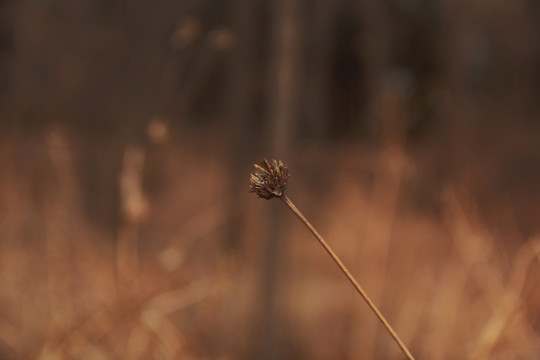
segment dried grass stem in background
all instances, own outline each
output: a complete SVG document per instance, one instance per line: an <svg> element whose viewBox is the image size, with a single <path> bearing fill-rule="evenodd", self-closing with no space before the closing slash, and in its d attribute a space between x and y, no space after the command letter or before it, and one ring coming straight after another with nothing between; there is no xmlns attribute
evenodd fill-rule
<svg viewBox="0 0 540 360"><path fill-rule="evenodd" d="M414 358L397 334L370 298L340 259L317 231L296 207L290 199L284 193L286 188L289 175L289 171L287 167L281 160L277 161L275 160L269 161L265 159L259 165L255 164L255 172L251 175L250 184L251 192L255 192L259 197L267 199L278 198L297 216L316 238L352 284L378 318L408 359L414 360Z"/></svg>

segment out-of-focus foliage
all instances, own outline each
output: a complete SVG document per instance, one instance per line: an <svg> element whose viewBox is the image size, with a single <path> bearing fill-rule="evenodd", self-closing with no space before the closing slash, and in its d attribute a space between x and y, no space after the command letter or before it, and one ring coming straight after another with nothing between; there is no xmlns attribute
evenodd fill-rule
<svg viewBox="0 0 540 360"><path fill-rule="evenodd" d="M309 234L275 201L265 202L248 193L250 167L264 157L284 159L291 171L287 192L343 258L418 358L526 359L539 357L540 294L537 289L540 211L540 88L540 6L533 1L322 0L234 1L7 0L0 5L0 358L79 359L381 359L401 357L397 348Z"/></svg>

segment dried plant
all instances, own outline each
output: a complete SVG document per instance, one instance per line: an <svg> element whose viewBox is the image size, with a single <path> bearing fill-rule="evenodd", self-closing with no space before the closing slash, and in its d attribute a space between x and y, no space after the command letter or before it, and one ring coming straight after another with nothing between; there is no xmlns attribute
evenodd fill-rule
<svg viewBox="0 0 540 360"><path fill-rule="evenodd" d="M279 198L297 216L316 238L352 284L381 322L408 359L414 359L414 357L376 306L354 277L340 259L312 225L296 207L290 199L285 194L289 173L288 167L280 160L275 160L269 161L265 159L258 164L254 164L255 172L251 174L250 185L250 191L255 193L260 197L266 199Z"/></svg>
<svg viewBox="0 0 540 360"><path fill-rule="evenodd" d="M251 192L255 192L260 197L266 199L270 199L274 197L282 197L286 188L289 175L288 167L281 161L272 160L271 162L265 159L259 164L255 164L254 166L256 170L251 176L250 182Z"/></svg>

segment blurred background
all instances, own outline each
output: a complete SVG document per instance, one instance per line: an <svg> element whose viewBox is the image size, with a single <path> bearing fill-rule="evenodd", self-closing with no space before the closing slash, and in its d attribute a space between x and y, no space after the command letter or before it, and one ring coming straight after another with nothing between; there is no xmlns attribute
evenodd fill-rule
<svg viewBox="0 0 540 360"><path fill-rule="evenodd" d="M419 359L539 359L540 355L540 269L537 257L540 249L540 3L535 1L353 0L219 0L128 0L3 0L0 10L0 359L402 359L399 349L317 242L280 201L265 201L247 192L251 165L265 157L282 159L290 166L289 196L340 255L412 351Z"/></svg>

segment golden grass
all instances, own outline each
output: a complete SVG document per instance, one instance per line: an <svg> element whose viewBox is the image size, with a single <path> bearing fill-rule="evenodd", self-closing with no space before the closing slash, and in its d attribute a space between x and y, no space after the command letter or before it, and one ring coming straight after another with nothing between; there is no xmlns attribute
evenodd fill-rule
<svg viewBox="0 0 540 360"><path fill-rule="evenodd" d="M225 189L219 187L223 170L215 154L188 152L196 146L192 143L177 145L165 144L167 152L175 155L160 162L169 179L157 195L146 193L141 179L123 180L139 192L143 211L128 218L124 209L118 232L104 231L87 219L82 208L82 188L75 168L76 156L72 138L58 131L24 149L32 161L19 161L23 146L15 139L0 146L0 251L1 277L0 355L7 358L76 359L229 359L248 358L255 339L259 263L262 247L256 241L264 224L267 204L248 197L239 199L246 220L244 248L235 259L223 253L219 245L227 218ZM319 166L332 167L332 178L325 184L326 194L313 202L309 186L308 155L300 153L291 192L328 238L335 239L333 246L374 299L416 356L425 359L532 359L540 353L540 340L535 327L540 315L540 294L535 291L538 275L539 237L500 239L497 229L485 228L469 195L450 185L444 195L441 217L417 212L401 198L403 179L410 175L410 165L405 155L391 150L365 163L325 163ZM304 230L286 218L283 234L287 242L284 280L278 307L283 315L282 344L294 359L399 359L403 356L376 324L374 317L362 310L338 272ZM129 170L127 147L121 174L144 178L144 171ZM358 181L367 164L373 164L374 181ZM144 153L143 169L156 160L151 149L138 149ZM501 251L500 241L519 243L515 252Z"/></svg>

